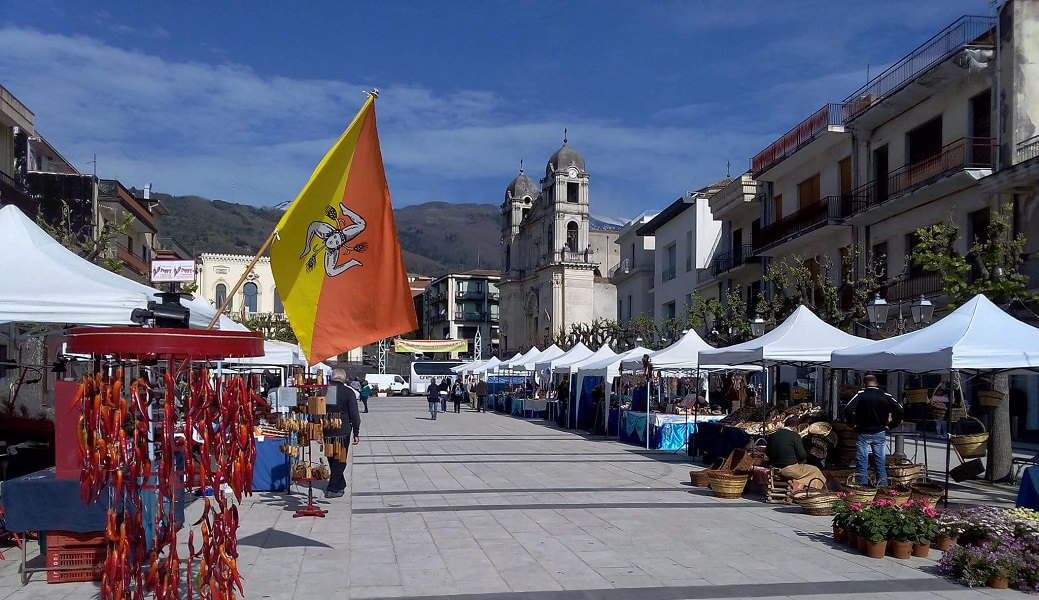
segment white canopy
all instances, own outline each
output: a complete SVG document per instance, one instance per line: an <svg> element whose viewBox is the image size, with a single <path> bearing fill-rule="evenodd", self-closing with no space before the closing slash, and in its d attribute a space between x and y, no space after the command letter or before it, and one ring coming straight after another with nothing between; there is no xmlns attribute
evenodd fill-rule
<svg viewBox="0 0 1039 600"><path fill-rule="evenodd" d="M473 368L472 371L473 374L478 374L488 372L493 370L500 365L501 361L496 357L492 357L482 364Z"/></svg>
<svg viewBox="0 0 1039 600"><path fill-rule="evenodd" d="M487 360L481 359L455 366L450 369L452 372L459 373L471 371L476 368L487 362Z"/></svg>
<svg viewBox="0 0 1039 600"><path fill-rule="evenodd" d="M699 365L698 353L702 350L713 350L713 347L706 342L693 330L689 330L677 341L664 349L650 353L650 358L655 370L659 371L685 369L696 369ZM637 370L642 368L642 355L624 360L621 364L621 369L628 370Z"/></svg>
<svg viewBox="0 0 1039 600"><path fill-rule="evenodd" d="M699 351L699 361L704 364L719 365L735 365L749 363L828 363L832 352L865 343L869 340L848 334L822 321L806 307L802 305L797 308L786 320L770 332L752 340L723 348Z"/></svg>
<svg viewBox="0 0 1039 600"><path fill-rule="evenodd" d="M524 361L523 368L528 371L536 370L537 363L547 360L550 360L564 354L564 351L555 344L554 344L536 355Z"/></svg>
<svg viewBox="0 0 1039 600"><path fill-rule="evenodd" d="M622 363L638 360L638 366L632 368L633 370L641 368L641 361L642 357L648 354L652 354L652 350L639 346L623 353L589 362L584 364L579 367L580 377L597 376L605 377L608 381L619 375Z"/></svg>
<svg viewBox="0 0 1039 600"><path fill-rule="evenodd" d="M526 363L532 358L538 355L541 351L536 346L532 346L527 352L519 356L504 362L499 365L499 370L527 371Z"/></svg>
<svg viewBox="0 0 1039 600"><path fill-rule="evenodd" d="M575 360L571 362L560 363L553 367L553 373L568 373L572 375L585 365L618 356L605 344L586 358Z"/></svg>
<svg viewBox="0 0 1039 600"><path fill-rule="evenodd" d="M833 352L831 364L834 368L850 368L864 370L899 370L917 372L944 370L1005 370L1034 368L1039 367L1039 330L1012 317L981 294L928 327L893 338L873 342Z"/></svg>
<svg viewBox="0 0 1039 600"><path fill-rule="evenodd" d="M306 360L299 345L275 340L264 340L264 356L248 358L240 358L229 361L240 365L271 366L306 366Z"/></svg>
<svg viewBox="0 0 1039 600"><path fill-rule="evenodd" d="M550 375L556 365L568 364L591 356L593 353L589 348L579 341L574 347L558 356L538 362L535 366L535 371L539 374L543 374Z"/></svg>
<svg viewBox="0 0 1039 600"><path fill-rule="evenodd" d="M130 315L135 308L146 308L149 301L156 301L158 290L128 279L83 259L54 240L12 204L0 209L0 234L6 258L0 264L0 322L65 323L84 325L132 325ZM204 300L181 301L190 309L190 327L205 328L217 310ZM217 325L223 329L245 329L222 316Z"/></svg>

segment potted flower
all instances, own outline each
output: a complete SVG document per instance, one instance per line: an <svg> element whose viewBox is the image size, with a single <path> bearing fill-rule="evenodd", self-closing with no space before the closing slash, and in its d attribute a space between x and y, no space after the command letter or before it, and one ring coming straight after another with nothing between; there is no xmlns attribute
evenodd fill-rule
<svg viewBox="0 0 1039 600"><path fill-rule="evenodd" d="M858 548L859 533L862 526L863 512L866 507L865 504L858 502L852 502L847 504L848 511L845 522L845 527L848 538L848 545L854 548Z"/></svg>
<svg viewBox="0 0 1039 600"><path fill-rule="evenodd" d="M911 504L909 509L896 506L887 507L888 515L888 536L890 540L888 547L893 557L900 559L908 559L911 555L914 543L918 538L919 519Z"/></svg>
<svg viewBox="0 0 1039 600"><path fill-rule="evenodd" d="M848 494L844 492L837 492L837 498L833 504L833 515L832 525L835 543L846 543L848 539L849 522L851 517L851 511L848 503L846 499Z"/></svg>
<svg viewBox="0 0 1039 600"><path fill-rule="evenodd" d="M873 503L860 511L860 523L857 528L858 537L865 539L865 552L868 557L878 559L883 558L887 547L887 541L890 530L891 513L894 503L889 501L882 500Z"/></svg>
<svg viewBox="0 0 1039 600"><path fill-rule="evenodd" d="M939 563L939 571L945 574L951 575L971 587L986 585L996 589L1005 589L1012 583L1017 583L1023 568L1027 570L1026 560L1018 546L1013 543L1008 544L998 540L988 540L979 545L955 546L945 553Z"/></svg>
<svg viewBox="0 0 1039 600"><path fill-rule="evenodd" d="M933 537L935 548L940 551L944 552L957 543L958 537L962 533L963 529L958 516L948 512L944 512L937 516L935 527L935 532Z"/></svg>

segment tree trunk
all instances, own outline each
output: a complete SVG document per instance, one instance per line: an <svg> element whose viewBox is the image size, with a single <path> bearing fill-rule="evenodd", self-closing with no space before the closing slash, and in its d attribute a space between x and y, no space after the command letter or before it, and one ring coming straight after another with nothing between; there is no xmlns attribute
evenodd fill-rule
<svg viewBox="0 0 1039 600"><path fill-rule="evenodd" d="M999 406L992 410L989 416L990 432L986 471L986 479L991 482L1002 481L1010 476L1012 465L1012 445L1010 421L1009 382L1009 375L1001 374L993 377L993 389L1004 393L1004 399Z"/></svg>

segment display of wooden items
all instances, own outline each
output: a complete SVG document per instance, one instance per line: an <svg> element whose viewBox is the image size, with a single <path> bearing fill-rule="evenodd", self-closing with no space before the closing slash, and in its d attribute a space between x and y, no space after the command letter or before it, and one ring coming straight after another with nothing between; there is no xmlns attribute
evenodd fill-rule
<svg viewBox="0 0 1039 600"><path fill-rule="evenodd" d="M224 492L221 483L227 483L238 503L251 489L255 449L252 424L256 388L240 376L224 378L215 389L206 369L193 371L187 361L174 373L172 360L164 376L165 394L159 394L143 379L134 380L127 391L123 389L124 373L122 366L107 376L100 373L84 378L76 396L76 406L82 413L79 422L79 445L83 460L81 491L85 502L97 502L109 488L116 498L108 512L105 534L108 546L101 585L101 598L180 598L184 589L190 598L196 591L201 598L234 598L244 592L237 564L238 510ZM176 490L183 484L172 460L175 452L174 427L179 413L184 416L184 432L189 441L196 430L202 438L200 454L208 459L196 463L188 453L184 474L189 484L213 489L213 495L203 497L203 516L188 528L188 556L179 556L174 510ZM153 545L147 546L141 490L147 487L156 489ZM161 415L161 434L154 440L154 461L148 456L153 410ZM182 588L182 562L193 581ZM176 382L186 377L186 387L177 388Z"/></svg>

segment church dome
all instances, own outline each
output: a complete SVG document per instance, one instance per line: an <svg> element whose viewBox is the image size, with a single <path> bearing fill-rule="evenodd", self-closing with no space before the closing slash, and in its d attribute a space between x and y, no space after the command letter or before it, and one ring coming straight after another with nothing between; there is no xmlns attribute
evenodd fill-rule
<svg viewBox="0 0 1039 600"><path fill-rule="evenodd" d="M579 152L565 143L564 145L551 156L546 167L546 177L551 177L555 172L564 170L572 165L575 166L582 172L586 171L585 162L583 158Z"/></svg>
<svg viewBox="0 0 1039 600"><path fill-rule="evenodd" d="M506 193L506 202L510 197L513 199L521 199L528 196L531 200L537 199L540 194L537 183L531 178L524 173L521 168L520 174L508 185Z"/></svg>

